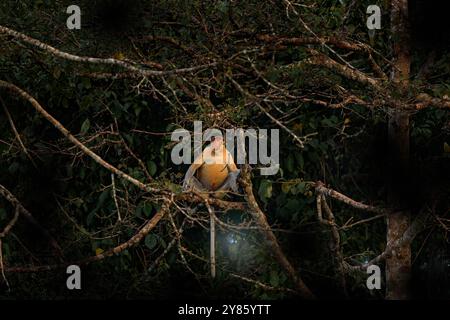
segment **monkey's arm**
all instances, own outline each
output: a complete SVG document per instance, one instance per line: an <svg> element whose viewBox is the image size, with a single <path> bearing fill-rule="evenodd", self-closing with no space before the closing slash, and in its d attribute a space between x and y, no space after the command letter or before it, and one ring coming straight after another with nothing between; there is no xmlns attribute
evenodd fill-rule
<svg viewBox="0 0 450 320"><path fill-rule="evenodd" d="M225 191L230 189L234 192L238 192L238 188L237 179L240 173L240 171L237 167L235 163L231 154L225 148L226 155L226 159L227 167L229 171L229 173L226 179L223 183L218 189L217 191Z"/></svg>
<svg viewBox="0 0 450 320"><path fill-rule="evenodd" d="M234 192L238 192L238 186L237 179L240 173L240 171L235 165L235 171L230 171L226 179L223 183L216 191L216 192L221 191L225 191L230 189Z"/></svg>
<svg viewBox="0 0 450 320"><path fill-rule="evenodd" d="M234 161L233 157L229 152L227 149L225 149L226 153L226 161L228 168L228 170L232 172L236 171L240 171L239 170L236 165Z"/></svg>
<svg viewBox="0 0 450 320"><path fill-rule="evenodd" d="M200 168L203 164L203 152L201 155L197 157L193 163L190 166L185 175L183 182L183 190L187 190L191 188L196 188L200 190L204 189L204 188L198 179L195 178L194 175L198 168Z"/></svg>

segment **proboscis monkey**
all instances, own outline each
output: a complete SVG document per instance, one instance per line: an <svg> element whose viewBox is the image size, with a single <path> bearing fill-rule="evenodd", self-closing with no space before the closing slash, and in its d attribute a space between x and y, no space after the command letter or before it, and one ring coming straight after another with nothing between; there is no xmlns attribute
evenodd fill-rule
<svg viewBox="0 0 450 320"><path fill-rule="evenodd" d="M217 196L230 189L237 193L237 178L240 172L235 163L233 157L224 145L223 138L219 136L213 136L211 139L211 143L204 149L202 153L191 165L185 175L183 186L185 190L193 189L202 192L211 192Z"/></svg>
<svg viewBox="0 0 450 320"><path fill-rule="evenodd" d="M222 136L212 136L210 144L204 149L202 153L191 165L185 175L183 187L186 191L192 189L196 191L212 193L215 196L221 197L226 191L230 189L236 192L238 191L237 182L237 178L240 172L236 165L232 156L226 148ZM210 213L210 251L211 277L215 279L215 220L215 216L213 210L206 201L207 208Z"/></svg>

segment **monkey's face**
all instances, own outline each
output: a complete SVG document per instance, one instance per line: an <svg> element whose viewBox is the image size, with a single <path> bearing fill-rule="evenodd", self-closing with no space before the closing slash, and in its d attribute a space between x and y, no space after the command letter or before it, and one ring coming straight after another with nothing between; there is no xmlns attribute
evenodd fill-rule
<svg viewBox="0 0 450 320"><path fill-rule="evenodd" d="M214 150L219 150L223 145L223 138L219 136L212 136L211 139L211 145Z"/></svg>

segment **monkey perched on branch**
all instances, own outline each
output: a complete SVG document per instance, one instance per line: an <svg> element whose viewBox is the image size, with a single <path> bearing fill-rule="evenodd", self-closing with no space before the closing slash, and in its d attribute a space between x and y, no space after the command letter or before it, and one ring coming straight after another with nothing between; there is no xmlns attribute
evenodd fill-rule
<svg viewBox="0 0 450 320"><path fill-rule="evenodd" d="M211 142L195 160L186 172L183 184L183 189L197 191L203 193L211 193L216 197L222 197L226 191L230 190L237 192L238 190L237 181L240 171L237 167L232 156L226 148L222 136L211 136ZM215 250L215 218L214 211L205 199L205 204L210 214L210 251L211 277L215 278L216 273Z"/></svg>
<svg viewBox="0 0 450 320"><path fill-rule="evenodd" d="M211 192L216 196L221 195L226 191L231 190L235 192L238 192L237 181L240 171L236 166L233 157L226 148L222 137L218 136L211 136L211 142L195 160L191 165L185 175L183 185L183 190L188 190L193 189L200 192Z"/></svg>

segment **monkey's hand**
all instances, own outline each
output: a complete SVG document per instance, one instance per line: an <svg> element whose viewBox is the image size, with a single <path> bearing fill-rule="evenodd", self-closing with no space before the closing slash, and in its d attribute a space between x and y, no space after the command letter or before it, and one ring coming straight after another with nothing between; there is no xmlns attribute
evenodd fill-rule
<svg viewBox="0 0 450 320"><path fill-rule="evenodd" d="M182 186L183 191L187 191L188 190L190 185L189 180L185 175Z"/></svg>
<svg viewBox="0 0 450 320"><path fill-rule="evenodd" d="M225 190L229 188L230 189L234 192L238 193L238 185L237 181L238 177L240 174L240 170L238 169L235 171L233 171L229 172L227 179L223 186L219 189Z"/></svg>
<svg viewBox="0 0 450 320"><path fill-rule="evenodd" d="M192 167L194 166L192 164L187 171L184 177L183 184L182 186L184 191L186 191L192 188L193 187L191 179L195 178L194 175L196 168Z"/></svg>
<svg viewBox="0 0 450 320"><path fill-rule="evenodd" d="M192 190L200 192L208 191L207 190L199 180L194 176L191 176L189 179L186 175L183 184L183 190L186 191Z"/></svg>

